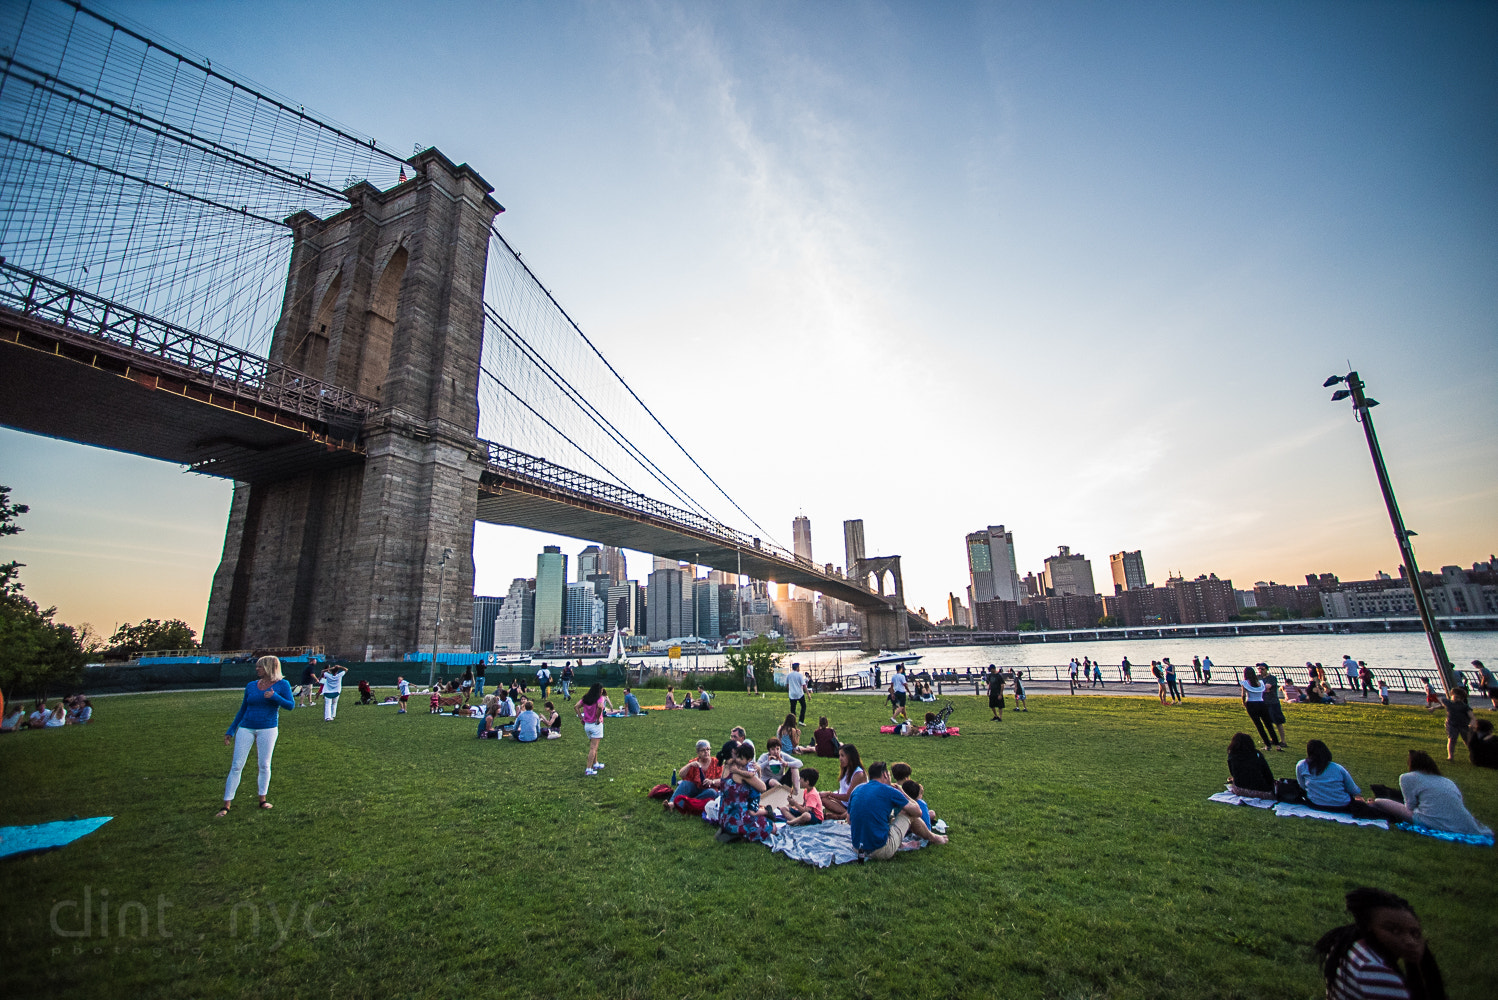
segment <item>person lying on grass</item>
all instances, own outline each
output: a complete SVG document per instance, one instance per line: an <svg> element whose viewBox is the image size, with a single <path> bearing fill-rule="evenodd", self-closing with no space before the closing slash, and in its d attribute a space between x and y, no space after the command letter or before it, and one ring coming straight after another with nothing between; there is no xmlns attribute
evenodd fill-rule
<svg viewBox="0 0 1498 1000"><path fill-rule="evenodd" d="M848 814L847 804L851 796L852 791L868 780L862 764L858 749L853 744L843 743L839 750L840 773L837 792L829 792L822 795L824 810L827 817L834 819L847 819Z"/></svg>
<svg viewBox="0 0 1498 1000"><path fill-rule="evenodd" d="M933 844L946 844L949 838L932 832L923 819L919 805L891 783L888 766L884 761L876 761L868 767L868 780L854 789L850 797L848 809L853 845L864 860L889 860L898 851L908 831Z"/></svg>
<svg viewBox="0 0 1498 1000"><path fill-rule="evenodd" d="M666 808L675 808L678 799L685 798L710 799L721 795L723 772L722 764L713 756L710 741L698 740L696 746L696 755L680 769L678 783L666 803Z"/></svg>
<svg viewBox="0 0 1498 1000"><path fill-rule="evenodd" d="M1409 750L1407 759L1409 771L1399 777L1399 798L1378 797L1372 804L1381 811L1398 820L1452 833L1491 838L1493 830L1481 823L1466 809L1460 789L1448 778L1442 776L1435 761L1423 751Z"/></svg>
<svg viewBox="0 0 1498 1000"><path fill-rule="evenodd" d="M784 811L784 817L789 824L793 826L821 824L825 815L822 799L816 788L820 772L815 768L807 767L800 771L802 790L794 790L790 793L788 805Z"/></svg>
<svg viewBox="0 0 1498 1000"><path fill-rule="evenodd" d="M1227 758L1230 775L1229 791L1240 797L1275 800L1275 779L1263 754L1255 744L1253 738L1244 733L1238 732L1230 739Z"/></svg>

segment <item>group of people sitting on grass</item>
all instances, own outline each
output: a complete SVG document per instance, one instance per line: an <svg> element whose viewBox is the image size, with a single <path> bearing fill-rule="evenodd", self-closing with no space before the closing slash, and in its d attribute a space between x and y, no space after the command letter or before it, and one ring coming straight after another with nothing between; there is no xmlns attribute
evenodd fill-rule
<svg viewBox="0 0 1498 1000"><path fill-rule="evenodd" d="M523 698L518 707L506 692L505 696L489 695L484 698L484 712L479 723L477 736L481 739L498 739L509 738L521 743L560 738L561 716L551 701L545 701L542 714L536 711L532 700Z"/></svg>
<svg viewBox="0 0 1498 1000"><path fill-rule="evenodd" d="M43 729L60 728L67 725L86 724L91 721L92 709L90 700L82 695L72 695L59 700L49 709L46 698L37 698L32 712L27 713L22 705L15 704L0 714L0 732L14 732L24 729Z"/></svg>
<svg viewBox="0 0 1498 1000"><path fill-rule="evenodd" d="M712 710L712 698L705 688L699 686L695 698L690 692L686 692L681 703L677 702L673 685L667 685L664 708L668 710L689 709Z"/></svg>
<svg viewBox="0 0 1498 1000"><path fill-rule="evenodd" d="M767 843L779 823L794 827L840 821L850 823L854 847L866 858L880 860L893 856L908 832L940 845L948 839L932 829L933 815L908 764L876 762L865 769L855 745L839 743L827 717L822 717L811 744L800 746L795 714L789 714L760 754L742 727L735 727L715 756L708 740L697 741L695 756L680 769L664 807L678 811L701 814L717 799L718 840L725 843L739 840ZM839 758L838 791L819 791L820 771L793 754L810 752ZM760 794L782 787L787 789L784 806L761 805Z"/></svg>
<svg viewBox="0 0 1498 1000"><path fill-rule="evenodd" d="M1366 797L1347 769L1333 760L1331 752L1323 740L1308 741L1305 758L1296 763L1294 782L1276 780L1263 754L1246 733L1234 734L1228 748L1229 790L1240 797L1295 802L1323 811L1349 814L1356 818L1386 819L1414 823L1433 830L1479 837L1492 837L1493 830L1478 821L1466 808L1459 787L1442 775L1435 761L1424 751L1410 749L1407 760L1408 771L1399 777L1399 789L1374 784L1372 797ZM1489 722L1486 727L1490 740L1492 727Z"/></svg>

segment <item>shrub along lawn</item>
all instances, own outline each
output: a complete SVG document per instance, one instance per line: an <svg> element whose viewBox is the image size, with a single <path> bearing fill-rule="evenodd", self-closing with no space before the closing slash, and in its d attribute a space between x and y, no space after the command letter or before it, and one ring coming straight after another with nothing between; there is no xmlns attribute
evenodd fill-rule
<svg viewBox="0 0 1498 1000"><path fill-rule="evenodd" d="M1194 700L1177 709L1146 698L1032 697L1032 711L993 724L979 698L957 700L962 736L938 741L877 736L882 704L871 697L812 697L805 738L824 712L866 760L907 760L951 830L951 845L901 855L889 863L815 870L750 844L718 845L701 820L667 815L643 794L689 758L698 737L718 745L741 723L761 749L784 714L785 699L723 693L714 712L674 712L606 722L603 776L584 778L585 740L565 706L564 738L529 747L473 739L475 723L344 702L337 722L323 723L320 708L283 713L268 812L256 810L253 754L231 816L213 819L231 753L221 738L240 701L238 692L98 698L91 726L0 737L0 826L111 814L115 820L61 851L0 862L4 956L0 992L7 996L477 997L784 997L1309 998L1322 993L1308 944L1343 919L1341 894L1362 883L1385 887L1415 902L1455 998L1488 996L1497 971L1493 851L1206 802L1224 784L1227 737L1250 724L1236 701ZM1440 722L1416 707L1290 706L1291 744L1319 736L1361 784L1394 784L1411 745L1443 758ZM1498 824L1498 780L1460 760L1447 768L1481 820ZM1297 753L1271 754L1276 776L1292 775ZM93 909L89 936L79 934L85 893ZM836 784L835 760L823 769L825 787Z"/></svg>

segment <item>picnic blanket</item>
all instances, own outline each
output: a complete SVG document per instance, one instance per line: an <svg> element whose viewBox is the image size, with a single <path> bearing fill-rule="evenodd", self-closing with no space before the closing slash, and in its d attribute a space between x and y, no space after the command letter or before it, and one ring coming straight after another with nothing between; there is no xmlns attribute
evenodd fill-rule
<svg viewBox="0 0 1498 1000"><path fill-rule="evenodd" d="M880 730L881 734L895 734L897 731L897 727L892 725L881 726ZM946 730L946 735L958 735L961 729L957 726L948 726ZM916 735L928 735L922 732Z"/></svg>
<svg viewBox="0 0 1498 1000"><path fill-rule="evenodd" d="M1457 833L1435 829L1412 822L1400 822L1395 825L1397 829L1432 838L1477 846L1495 847L1495 840L1493 835L1483 836Z"/></svg>
<svg viewBox="0 0 1498 1000"><path fill-rule="evenodd" d="M1227 790L1210 795L1208 800L1233 805L1246 805L1262 809L1271 809L1275 815L1283 817L1302 817L1329 820L1349 825L1372 826L1387 830L1389 826L1388 821L1383 819L1360 819L1346 813L1331 812L1322 810L1306 805L1237 796Z"/></svg>
<svg viewBox="0 0 1498 1000"><path fill-rule="evenodd" d="M781 853L790 858L821 868L858 861L858 853L851 842L851 826L841 822L825 822L814 826L787 826L775 833L768 843L772 853ZM918 837L908 836L899 850L908 851L926 847L926 842Z"/></svg>
<svg viewBox="0 0 1498 1000"><path fill-rule="evenodd" d="M105 816L86 819L74 819L29 826L0 827L0 857L7 857L59 848L94 831L113 818Z"/></svg>

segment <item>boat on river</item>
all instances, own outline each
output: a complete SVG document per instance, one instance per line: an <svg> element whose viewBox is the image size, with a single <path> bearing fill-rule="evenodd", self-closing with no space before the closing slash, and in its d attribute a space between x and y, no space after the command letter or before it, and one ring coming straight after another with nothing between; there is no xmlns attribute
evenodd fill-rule
<svg viewBox="0 0 1498 1000"><path fill-rule="evenodd" d="M891 666L902 664L913 664L919 662L922 658L922 654L911 652L893 652L881 650L878 655L867 661L868 665Z"/></svg>

